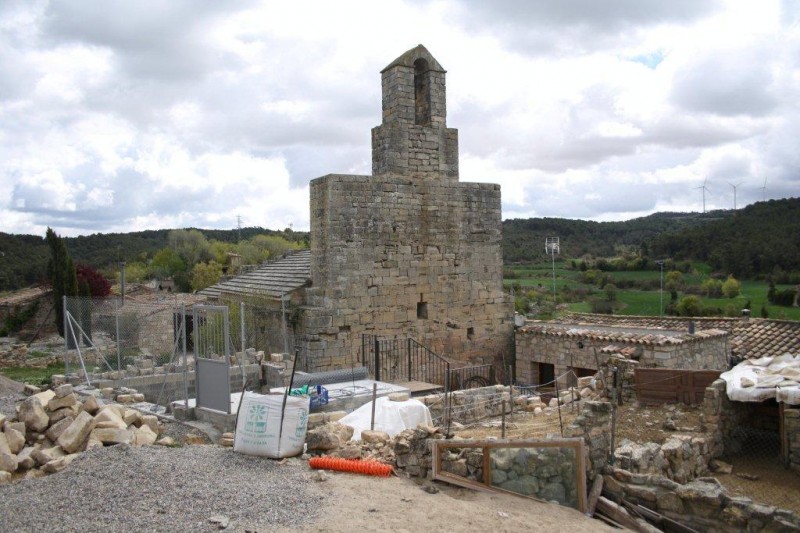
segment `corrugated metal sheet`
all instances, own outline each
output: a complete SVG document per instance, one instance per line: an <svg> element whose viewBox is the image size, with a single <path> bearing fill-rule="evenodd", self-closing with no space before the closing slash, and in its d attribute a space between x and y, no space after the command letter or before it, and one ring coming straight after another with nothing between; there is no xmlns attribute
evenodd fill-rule
<svg viewBox="0 0 800 533"><path fill-rule="evenodd" d="M266 263L255 269L212 286L197 293L210 298L217 298L221 295L236 295L261 296L276 298L310 284L311 280L310 268L311 254L308 249L291 254L284 258Z"/></svg>

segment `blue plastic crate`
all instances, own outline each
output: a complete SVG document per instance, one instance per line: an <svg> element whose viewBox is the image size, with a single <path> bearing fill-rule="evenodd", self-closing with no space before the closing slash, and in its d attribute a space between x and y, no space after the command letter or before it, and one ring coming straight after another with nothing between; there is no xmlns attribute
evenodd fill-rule
<svg viewBox="0 0 800 533"><path fill-rule="evenodd" d="M321 385L317 385L309 388L310 400L310 408L313 409L328 404L329 398L327 389Z"/></svg>

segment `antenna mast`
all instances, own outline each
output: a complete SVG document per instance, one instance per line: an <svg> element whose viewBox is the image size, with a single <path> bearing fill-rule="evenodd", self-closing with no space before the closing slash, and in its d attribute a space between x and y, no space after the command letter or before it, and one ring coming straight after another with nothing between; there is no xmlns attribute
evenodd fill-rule
<svg viewBox="0 0 800 533"><path fill-rule="evenodd" d="M553 287L553 291L554 305L556 305L556 288L555 265L555 255L560 253L559 237L546 237L545 252L552 256L552 265Z"/></svg>

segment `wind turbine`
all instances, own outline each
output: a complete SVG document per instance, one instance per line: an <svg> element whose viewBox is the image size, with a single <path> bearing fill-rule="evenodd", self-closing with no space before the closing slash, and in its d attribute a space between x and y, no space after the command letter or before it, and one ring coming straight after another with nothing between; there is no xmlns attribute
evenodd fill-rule
<svg viewBox="0 0 800 533"><path fill-rule="evenodd" d="M763 186L761 187L762 193L762 201L766 201L766 188L767 178L765 177Z"/></svg>
<svg viewBox="0 0 800 533"><path fill-rule="evenodd" d="M707 181L706 177L703 182L703 185L699 187L696 187L696 189L702 189L703 201L703 213L707 212L706 211L706 200L705 198L707 190L708 190L706 186Z"/></svg>
<svg viewBox="0 0 800 533"><path fill-rule="evenodd" d="M735 184L728 182L729 185L733 188L734 196L733 209L736 210L737 204L737 188L743 183L739 182L740 183Z"/></svg>

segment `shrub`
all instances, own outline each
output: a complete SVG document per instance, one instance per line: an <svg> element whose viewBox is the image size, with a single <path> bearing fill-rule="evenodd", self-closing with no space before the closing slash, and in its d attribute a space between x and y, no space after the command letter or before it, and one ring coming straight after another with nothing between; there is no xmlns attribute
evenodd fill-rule
<svg viewBox="0 0 800 533"><path fill-rule="evenodd" d="M722 293L728 298L734 298L740 294L741 290L741 286L740 282L731 275L722 285Z"/></svg>

